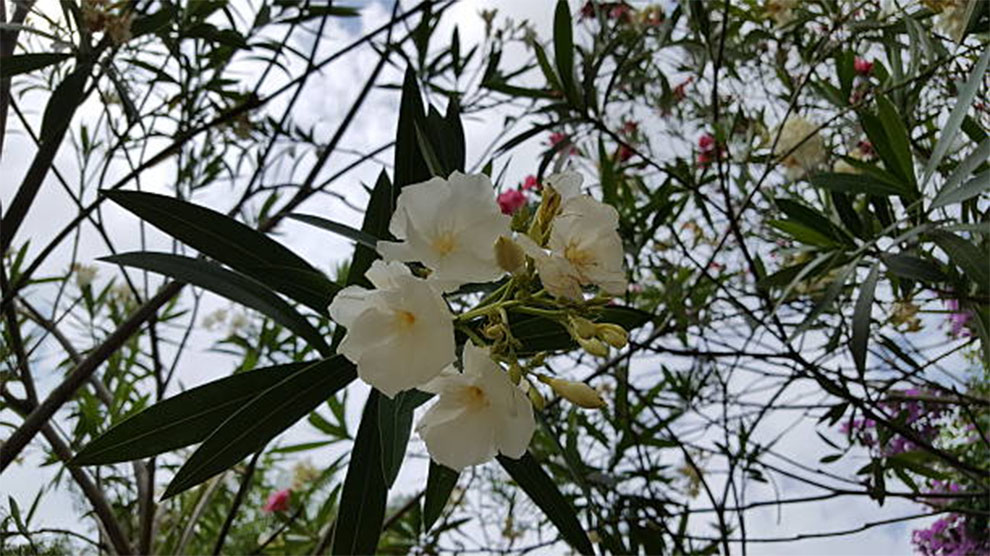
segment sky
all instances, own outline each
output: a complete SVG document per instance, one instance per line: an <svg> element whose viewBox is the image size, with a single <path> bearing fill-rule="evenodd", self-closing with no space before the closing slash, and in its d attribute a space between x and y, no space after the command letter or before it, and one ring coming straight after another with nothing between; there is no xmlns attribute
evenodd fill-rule
<svg viewBox="0 0 990 556"><path fill-rule="evenodd" d="M785 506L782 511L770 506L747 514L748 535L755 539L852 528L866 522L919 512L919 507L893 498L882 507L864 498L846 497L822 502ZM316 74L300 99L293 117L301 127L313 126L317 136L329 136L350 105L340 99L354 98L378 57L365 49ZM877 528L852 536L787 543L754 543L747 547L747 554L904 554L910 552L909 535L915 523ZM529 20L541 35L549 38L554 4L549 0L463 0L449 10L435 36L446 38L456 23L462 38L482 36L485 26L478 14L481 9L497 5L500 15ZM391 90L376 90L342 142L358 150L378 146L394 137L398 95ZM320 268L329 271L350 256L352 246L347 241L290 220L278 227L278 239ZM180 365L179 380L171 393L227 375L234 365L230 357L209 350L226 330L198 331ZM34 238L33 251L57 230L55 226L76 212L50 175L18 238ZM10 469L0 480L0 494L14 497L22 508L29 506L36 490L53 476L54 467L38 468L40 451L31 448L21 464ZM22 133L9 134L0 167L0 201L7 205L35 149ZM330 23L324 52L330 52L383 22L388 16L388 8L379 2L360 3L363 16L358 20L335 20ZM63 487L46 495L39 509L38 525L79 529L87 526L76 518L83 507L76 496ZM469 164L475 162L502 129L502 118L465 119ZM106 206L102 213L120 251L141 249L134 216L113 206ZM418 493L425 481L426 462L422 443L414 435L409 450L421 457L408 457L392 495ZM542 148L539 137L524 144L515 152L506 175L508 184L515 183L534 171ZM301 211L324 216L353 225L360 224L361 214L324 195L306 203ZM381 165L370 163L333 189L359 207L367 201L360 182L373 183ZM781 452L803 456L810 449L816 451L802 460L816 463L821 449L810 428L791 432L778 447ZM107 279L116 271L94 260L107 254L105 247L90 230L76 243L78 261L100 267L99 279ZM148 171L140 180L143 190L169 192L171 165L163 164ZM225 211L230 206L230 193L217 186L216 191L195 197L196 202ZM68 146L62 147L56 165L73 182L81 167ZM54 369L39 378L39 389L45 393L58 382L58 372L54 372L57 352L49 350L38 355ZM351 386L349 417L354 430L367 387L357 383ZM285 444L319 437L304 423L291 428L280 440ZM792 497L814 493L808 486L784 479L775 486L783 496ZM72 246L69 242L44 268L52 274L67 268ZM31 119L38 121L45 96L31 92L23 101ZM207 293L200 318L214 310L229 307L228 303ZM99 114L93 99L83 109L73 125L93 121ZM165 236L151 229L146 246L167 249L170 245ZM791 422L783 420L760 430L768 438ZM772 497L773 491L754 489L750 496L754 500ZM327 175L349 162L342 157L328 164ZM285 100L279 99L266 108L271 114L280 114ZM402 74L390 67L383 81L397 82ZM845 470L862 465L862 457L850 456ZM247 82L257 66L243 64L242 68ZM646 369L655 362L645 359L634 362ZM42 9L50 10L56 2L41 0ZM88 190L84 198L93 199L96 191Z"/></svg>

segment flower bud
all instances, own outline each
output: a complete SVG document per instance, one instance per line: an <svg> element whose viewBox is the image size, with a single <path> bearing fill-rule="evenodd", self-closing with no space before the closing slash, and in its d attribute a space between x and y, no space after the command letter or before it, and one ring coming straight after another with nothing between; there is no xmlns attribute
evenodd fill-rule
<svg viewBox="0 0 990 556"><path fill-rule="evenodd" d="M598 409L606 406L605 402L595 390L585 383L540 376L540 381L550 386L557 395L580 407L591 409Z"/></svg>
<svg viewBox="0 0 990 556"><path fill-rule="evenodd" d="M608 357L608 347L601 341L596 338L582 339L584 338L577 338L578 343L587 353L600 357Z"/></svg>
<svg viewBox="0 0 990 556"><path fill-rule="evenodd" d="M482 329L482 333L486 338L497 341L502 340L505 336L505 332L503 324L499 322L497 322L488 325Z"/></svg>
<svg viewBox="0 0 990 556"><path fill-rule="evenodd" d="M597 326L591 320L576 316L571 316L569 320L572 334L575 338L586 339L594 338L598 333Z"/></svg>
<svg viewBox="0 0 990 556"><path fill-rule="evenodd" d="M619 325L611 323L601 323L596 325L597 333L597 337L603 341L616 348L620 349L626 346L628 342L628 332Z"/></svg>
<svg viewBox="0 0 990 556"><path fill-rule="evenodd" d="M527 394L533 406L536 410L541 411L545 408L546 403L544 398L540 392L534 387L530 386L527 392Z"/></svg>
<svg viewBox="0 0 990 556"><path fill-rule="evenodd" d="M523 374L523 369L517 362L513 362L509 367L508 371L509 377L513 384L519 384Z"/></svg>
<svg viewBox="0 0 990 556"><path fill-rule="evenodd" d="M502 269L510 273L515 273L524 267L525 261L525 254L520 246L511 239L504 236L499 236L494 245L495 257L498 264Z"/></svg>

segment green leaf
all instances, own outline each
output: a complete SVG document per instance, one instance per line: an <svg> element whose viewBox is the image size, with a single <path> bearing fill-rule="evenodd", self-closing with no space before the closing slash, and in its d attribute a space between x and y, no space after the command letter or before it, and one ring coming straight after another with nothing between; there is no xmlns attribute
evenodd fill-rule
<svg viewBox="0 0 990 556"><path fill-rule="evenodd" d="M428 180L431 176L430 172L419 149L416 128L425 121L426 115L414 70L410 66L406 71L402 89L394 154L394 195L396 199L403 186Z"/></svg>
<svg viewBox="0 0 990 556"><path fill-rule="evenodd" d="M956 188L949 191L943 190L929 208L934 209L951 204L963 202L983 193L990 190L990 171L984 171L967 182Z"/></svg>
<svg viewBox="0 0 990 556"><path fill-rule="evenodd" d="M817 230L791 220L772 220L767 223L773 227L783 232L792 238L802 243L823 247L835 247L837 242Z"/></svg>
<svg viewBox="0 0 990 556"><path fill-rule="evenodd" d="M244 404L208 436L205 440L179 470L165 491L164 497L168 498L186 490L233 466L246 456L260 450L273 438L310 412L356 378L354 365L341 355L333 357L307 366L288 375Z"/></svg>
<svg viewBox="0 0 990 556"><path fill-rule="evenodd" d="M975 65L966 83L960 88L956 103L941 133L934 149L925 167L922 180L922 187L927 183L958 134L959 129L979 90L990 62L990 47L984 46L983 52L979 60Z"/></svg>
<svg viewBox="0 0 990 556"><path fill-rule="evenodd" d="M882 95L877 98L879 113L879 118L903 176L911 183L911 194L916 196L916 181L913 164L913 159L910 147L910 140L908 132L896 108L886 96Z"/></svg>
<svg viewBox="0 0 990 556"><path fill-rule="evenodd" d="M397 476L404 458L412 427L413 411L433 395L415 390L410 390L398 393L393 399L383 396L379 399L379 425L382 449L382 471L387 485L391 487Z"/></svg>
<svg viewBox="0 0 990 556"><path fill-rule="evenodd" d="M5 57L0 65L0 79L8 79L19 74L32 72L58 63L68 59L73 55L66 53L29 53Z"/></svg>
<svg viewBox="0 0 990 556"><path fill-rule="evenodd" d="M882 257L883 264L894 274L901 277L922 282L940 282L945 281L946 277L942 272L937 265L925 259L912 255L900 253L902 254L889 254Z"/></svg>
<svg viewBox="0 0 990 556"><path fill-rule="evenodd" d="M953 233L941 231L935 231L931 233L935 243L948 255L950 261L962 269L964 273L979 289L984 290L990 289L990 266L988 262L990 255L986 251Z"/></svg>
<svg viewBox="0 0 990 556"><path fill-rule="evenodd" d="M827 216L804 204L786 198L775 198L774 202L789 218L793 222L800 224L808 229L817 231L837 243L854 244L850 235L830 220Z"/></svg>
<svg viewBox="0 0 990 556"><path fill-rule="evenodd" d="M544 471L536 460L528 452L519 459L513 459L500 455L496 458L509 475L544 513L557 529L561 536L573 549L582 554L594 554L594 549L573 508L559 490L555 481Z"/></svg>
<svg viewBox="0 0 990 556"><path fill-rule="evenodd" d="M852 323L852 334L850 347L856 367L861 377L865 372L865 367L868 343L871 314L879 271L879 260L872 265L870 272L860 288L860 294L855 304Z"/></svg>
<svg viewBox="0 0 990 556"><path fill-rule="evenodd" d="M335 524L330 553L336 555L375 554L384 519L387 497L387 486L381 468L382 454L379 429L379 402L382 395L376 390L372 390L368 397L353 448L340 499L338 516Z"/></svg>
<svg viewBox="0 0 990 556"><path fill-rule="evenodd" d="M331 355L332 351L325 341L323 335L290 305L258 281L205 260L166 253L144 252L132 252L101 258L102 261L143 269L162 274L193 285L201 287L237 303L256 310L296 333L326 357Z"/></svg>
<svg viewBox="0 0 990 556"><path fill-rule="evenodd" d="M932 209L947 205L953 202L962 202L960 201L945 201L945 197L949 195L953 195L953 199L958 199L961 195L955 191L973 172L990 158L990 138L984 138L977 147L966 159L956 166L952 173L946 180L942 188L935 198L932 203ZM971 180L967 185L973 183Z"/></svg>
<svg viewBox="0 0 990 556"><path fill-rule="evenodd" d="M235 374L192 389L160 402L134 415L114 426L88 444L73 458L72 465L108 464L134 460L159 454L197 443L204 439L242 406L293 373L309 366L311 361L274 366Z"/></svg>
<svg viewBox="0 0 990 556"><path fill-rule="evenodd" d="M423 507L423 531L427 533L443 512L451 493L456 485L459 477L459 472L437 463L431 459L430 463Z"/></svg>
<svg viewBox="0 0 990 556"><path fill-rule="evenodd" d="M569 4L566 0L558 0L555 11L553 36L555 61L557 70L565 96L572 105L579 108L583 106L579 91L574 80L574 49L572 23Z"/></svg>
<svg viewBox="0 0 990 556"><path fill-rule="evenodd" d="M866 175L845 173L821 173L810 178L811 184L831 191L854 194L864 194L880 196L887 196L902 195L904 190Z"/></svg>
<svg viewBox="0 0 990 556"><path fill-rule="evenodd" d="M816 304L803 321L794 331L791 336L792 340L810 327L816 321L817 317L828 309L841 292L847 280L854 270L856 266L857 261L853 261L844 268L839 275L829 286L823 295Z"/></svg>
<svg viewBox="0 0 990 556"><path fill-rule="evenodd" d="M339 287L319 271L287 248L260 232L221 213L168 196L134 191L104 191L104 195L157 228L208 256L237 270L311 308L322 314L326 314L328 306Z"/></svg>
<svg viewBox="0 0 990 556"><path fill-rule="evenodd" d="M92 67L90 64L84 64L77 67L62 80L53 92L46 106L43 117L40 138L41 142L60 142L71 121L73 113L83 98L85 85Z"/></svg>
<svg viewBox="0 0 990 556"><path fill-rule="evenodd" d="M290 214L288 217L313 226L327 230L342 236L370 249L376 249L378 239L369 234L346 225L313 215L299 214Z"/></svg>

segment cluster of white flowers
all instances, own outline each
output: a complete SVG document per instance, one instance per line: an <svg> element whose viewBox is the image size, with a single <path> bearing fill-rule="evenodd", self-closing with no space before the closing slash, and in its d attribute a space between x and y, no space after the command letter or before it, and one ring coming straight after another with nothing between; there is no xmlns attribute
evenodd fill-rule
<svg viewBox="0 0 990 556"><path fill-rule="evenodd" d="M781 161L791 179L796 179L815 169L825 161L827 155L823 139L818 130L818 125L800 116L792 115L782 125L779 132L779 139L774 150L775 155L784 157Z"/></svg>
<svg viewBox="0 0 990 556"><path fill-rule="evenodd" d="M527 230L512 231L512 219L500 212L491 181L483 174L466 175L455 171L446 179L439 177L403 188L388 229L397 241L379 241L377 249L384 259L375 261L366 274L374 289L350 286L339 292L330 306L330 316L347 330L338 351L356 364L358 376L389 398L412 388L437 394L439 399L422 417L416 428L434 461L458 470L490 460L498 453L516 459L524 454L535 430L533 405L542 406L542 396L525 376L543 363L539 356L522 365L514 353L519 344L508 325L507 311L531 312L556 318L587 351L600 356L608 354L608 346L625 346L627 332L615 324L593 323L579 314L602 304L602 297L585 299L584 287L597 286L600 292L613 295L625 292L626 284L616 210L580 192L581 176L571 171L546 178L541 202ZM562 397L584 408L603 407L604 401L586 384L541 375L536 377ZM512 274L476 307L455 316L445 298L466 284L496 282ZM461 329L470 339L463 347L462 365L457 365L455 329Z"/></svg>

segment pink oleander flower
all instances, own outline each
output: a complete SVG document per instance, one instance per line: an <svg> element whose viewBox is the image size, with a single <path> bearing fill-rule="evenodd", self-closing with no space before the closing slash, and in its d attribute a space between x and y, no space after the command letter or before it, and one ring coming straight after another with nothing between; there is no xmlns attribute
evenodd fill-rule
<svg viewBox="0 0 990 556"><path fill-rule="evenodd" d="M698 147L703 151L710 151L714 148L715 144L715 138L711 134L705 133L699 137L698 142Z"/></svg>
<svg viewBox="0 0 990 556"><path fill-rule="evenodd" d="M291 489L286 489L272 492L268 497L267 501L262 508L262 511L266 513L273 513L286 511L290 508Z"/></svg>
<svg viewBox="0 0 990 556"><path fill-rule="evenodd" d="M619 161L624 162L633 156L633 151L628 146L624 145L620 145L618 150L617 155Z"/></svg>
<svg viewBox="0 0 990 556"><path fill-rule="evenodd" d="M697 158L697 165L702 168L707 168L710 164L714 157L711 151L703 151L698 153Z"/></svg>
<svg viewBox="0 0 990 556"><path fill-rule="evenodd" d="M860 75L865 76L869 75L872 71L874 63L862 58L856 57L854 61L854 69L856 73Z"/></svg>
<svg viewBox="0 0 990 556"><path fill-rule="evenodd" d="M623 123L622 133L626 135L634 135L638 130L638 123L635 121L627 121Z"/></svg>
<svg viewBox="0 0 990 556"><path fill-rule="evenodd" d="M566 134L558 132L552 132L549 136L549 145L554 146L569 139Z"/></svg>
<svg viewBox="0 0 990 556"><path fill-rule="evenodd" d="M522 185L522 189L527 191L532 190L541 190L541 184L537 180L536 176L532 175L528 175L524 180Z"/></svg>
<svg viewBox="0 0 990 556"><path fill-rule="evenodd" d="M875 152L874 148L871 142L867 140L860 140L857 144L857 148L863 156L868 158L874 156Z"/></svg>
<svg viewBox="0 0 990 556"><path fill-rule="evenodd" d="M512 189L502 192L497 198L497 202L503 214L513 214L521 207L526 204L526 197L519 189Z"/></svg>

